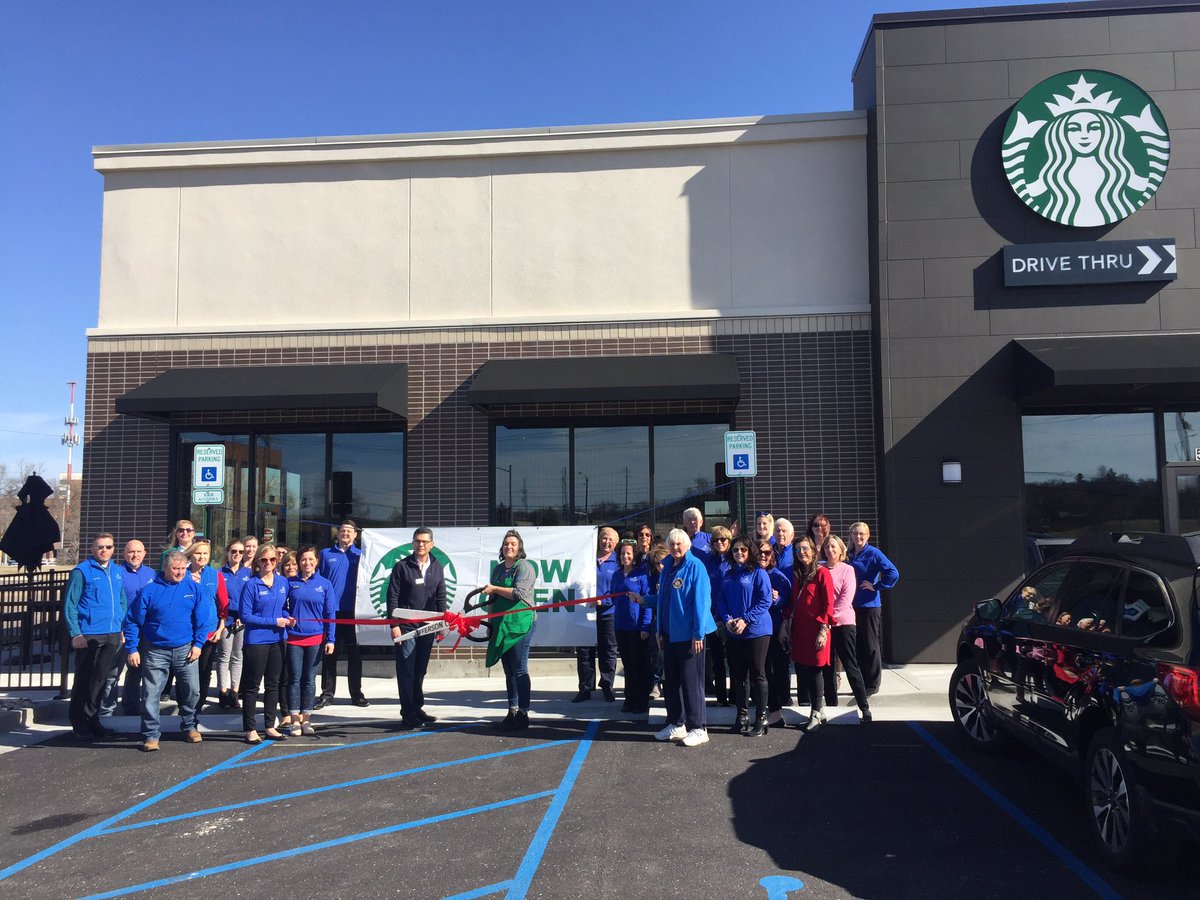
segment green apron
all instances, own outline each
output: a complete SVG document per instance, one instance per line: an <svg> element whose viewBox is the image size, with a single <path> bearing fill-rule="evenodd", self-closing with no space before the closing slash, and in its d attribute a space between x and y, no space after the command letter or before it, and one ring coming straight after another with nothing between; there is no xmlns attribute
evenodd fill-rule
<svg viewBox="0 0 1200 900"><path fill-rule="evenodd" d="M515 645L531 630L535 615L525 602L516 598L507 599L495 594L489 596L488 611L493 614L517 608L521 611L490 620L492 625L485 663L486 668L494 666L505 652ZM495 581L496 571L503 572L503 564L493 571L493 585L511 588L514 582L517 568L522 565L531 565L525 560L519 560L499 581Z"/></svg>

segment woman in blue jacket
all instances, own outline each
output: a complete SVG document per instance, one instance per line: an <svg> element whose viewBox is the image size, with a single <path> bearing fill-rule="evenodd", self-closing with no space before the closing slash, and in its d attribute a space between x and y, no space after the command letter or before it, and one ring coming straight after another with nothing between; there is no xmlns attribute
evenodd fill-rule
<svg viewBox="0 0 1200 900"><path fill-rule="evenodd" d="M315 546L307 546L300 551L298 562L298 576L289 580L288 608L293 623L287 631L288 680L288 706L293 714L291 736L313 736L315 732L310 721L316 698L315 683L316 673L321 654L330 655L334 652L336 625L333 621L321 622L314 620L336 618L340 599L330 581L317 573L318 552Z"/></svg>
<svg viewBox="0 0 1200 900"><path fill-rule="evenodd" d="M730 732L751 736L761 736L767 733L767 696L766 657L773 630L771 615L772 589L768 575L751 557L751 541L744 535L732 540L730 552L731 566L722 580L717 603L717 619L726 632L728 656L732 675L732 692L738 716ZM756 719L753 727L749 725L747 687L749 683L756 710Z"/></svg>
<svg viewBox="0 0 1200 900"><path fill-rule="evenodd" d="M657 594L630 595L630 599L651 606L658 614L657 628L663 642L664 658L664 698L667 709L667 724L654 736L659 741L678 740L684 747L695 747L708 742L704 688L705 636L716 629L711 610L711 588L707 572L701 560L688 552L691 546L690 536L683 529L675 528L668 535L668 556L659 577Z"/></svg>
<svg viewBox="0 0 1200 900"><path fill-rule="evenodd" d="M244 656L241 689L242 716L246 743L256 744L261 742L254 721L259 686L265 678L264 709L264 734L268 739L281 740L286 736L275 728L282 660L282 639L286 628L295 622L287 613L288 581L276 571L278 552L273 543L260 544L252 564L253 575L243 587L238 606L241 620L245 623Z"/></svg>
<svg viewBox="0 0 1200 900"><path fill-rule="evenodd" d="M757 563L767 574L772 590L772 604L770 610L772 625L772 636L768 648L766 661L768 725L784 726L782 708L791 703L792 661L781 640L782 610L789 603L792 592L792 582L789 574L791 567L791 548L788 547L788 567L786 571L778 565L777 544L773 545L767 540L757 540Z"/></svg>
<svg viewBox="0 0 1200 900"><path fill-rule="evenodd" d="M635 603L629 598L628 593L645 594L649 592L647 569L637 563L637 543L633 540L622 540L617 550L618 572L613 575L609 593L620 594L613 601L614 625L619 654L624 668L625 684L625 701L621 711L639 716L645 716L649 710L651 683L650 634L652 618L651 610Z"/></svg>

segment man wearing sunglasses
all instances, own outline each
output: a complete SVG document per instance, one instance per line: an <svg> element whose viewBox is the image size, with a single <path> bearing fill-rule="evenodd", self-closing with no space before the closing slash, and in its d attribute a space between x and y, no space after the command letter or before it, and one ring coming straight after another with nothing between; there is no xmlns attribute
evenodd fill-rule
<svg viewBox="0 0 1200 900"><path fill-rule="evenodd" d="M69 575L64 602L64 613L73 648L76 652L75 671L69 707L69 719L75 736L82 741L109 736L112 732L100 725L98 716L101 699L107 677L122 646L121 630L128 604L119 567L111 563L116 543L113 534L101 533L92 542L92 556L75 567Z"/></svg>

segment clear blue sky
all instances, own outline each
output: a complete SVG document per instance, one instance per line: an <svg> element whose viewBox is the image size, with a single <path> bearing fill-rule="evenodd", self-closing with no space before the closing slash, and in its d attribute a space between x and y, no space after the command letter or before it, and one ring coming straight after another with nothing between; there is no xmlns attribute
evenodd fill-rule
<svg viewBox="0 0 1200 900"><path fill-rule="evenodd" d="M80 381L76 414L84 416L85 329L96 325L103 179L91 169L93 145L479 129L815 112L852 109L850 74L873 13L993 5L960 0L802 0L736 3L731 0L558 2L432 0L428 2L211 0L201 3L141 2L68 3L55 0L0 0L0 296L5 338L0 356L0 463L36 462L51 477L67 468L61 440L69 380Z"/></svg>

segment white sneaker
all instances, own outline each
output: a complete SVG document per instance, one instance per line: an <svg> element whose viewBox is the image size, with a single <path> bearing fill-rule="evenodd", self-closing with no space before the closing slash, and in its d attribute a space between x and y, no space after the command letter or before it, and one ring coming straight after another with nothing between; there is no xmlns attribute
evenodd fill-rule
<svg viewBox="0 0 1200 900"><path fill-rule="evenodd" d="M684 736L681 742L684 747L695 747L706 743L710 740L706 729L693 729Z"/></svg>
<svg viewBox="0 0 1200 900"><path fill-rule="evenodd" d="M668 723L665 727L655 734L655 739L661 741L671 741L684 739L689 733L683 725Z"/></svg>

